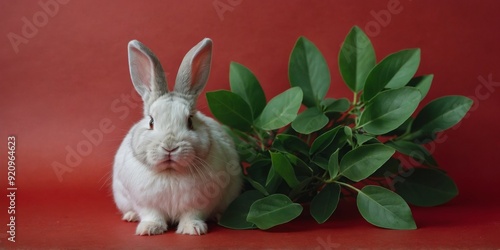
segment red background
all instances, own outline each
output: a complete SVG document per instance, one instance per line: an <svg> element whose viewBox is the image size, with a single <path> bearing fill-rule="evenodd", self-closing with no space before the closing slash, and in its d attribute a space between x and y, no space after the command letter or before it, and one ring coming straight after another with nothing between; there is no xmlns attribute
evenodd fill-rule
<svg viewBox="0 0 500 250"><path fill-rule="evenodd" d="M102 246L112 248L161 247L210 248L225 247L322 248L325 242L331 242L330 247L404 248L409 247L500 247L499 189L494 186L500 173L498 147L499 132L497 128L500 94L496 91L500 83L485 87L479 78L500 82L500 32L499 1L414 1L408 0L352 1L316 1L298 0L262 1L250 0L120 1L70 1L40 0L57 4L48 12L36 1L1 1L0 6L0 105L0 179L2 196L0 206L0 247L15 248L97 248ZM333 76L329 97L352 97L338 73L337 56L343 39L353 25L358 25L368 33L375 48L378 60L400 49L417 47L422 49L422 60L417 74L435 74L433 85L424 103L441 96L456 94L468 96L476 100L472 110L462 122L442 135L442 142L434 144L432 150L440 165L455 179L461 194L447 205L435 208L412 208L419 229L414 231L397 231L378 229L363 221L351 201L343 204L330 221L319 227L306 213L299 221L267 232L227 230L212 224L208 235L201 237L179 236L170 231L164 235L152 237L133 236L136 224L121 222L110 195L110 173L114 154L121 140L134 122L141 116L142 103L133 100L130 107L120 98L134 94L128 71L126 44L133 39L139 39L155 52L165 68L169 82L173 82L182 57L194 45L204 37L212 37L214 45L212 70L206 90L229 89L228 72L230 60L242 63L254 72L263 86L268 99L288 88L287 67L289 54L297 38L303 35L315 43L325 56ZM9 135L16 135L16 243L7 242L8 205L7 195L7 139ZM102 121L112 128L102 132L102 140L91 146L82 131L99 131ZM24 19L36 24L36 30L24 28L25 42L14 46L8 38L13 35L23 36ZM72 168L67 161L68 150L79 148L86 154ZM58 178L53 168L56 161L72 169ZM204 97L198 104L202 111L209 113ZM387 6L400 3L396 8Z"/></svg>

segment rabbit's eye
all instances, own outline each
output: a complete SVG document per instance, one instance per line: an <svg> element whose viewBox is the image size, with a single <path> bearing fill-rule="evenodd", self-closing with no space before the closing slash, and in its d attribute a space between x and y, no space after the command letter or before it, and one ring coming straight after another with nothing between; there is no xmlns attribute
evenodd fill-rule
<svg viewBox="0 0 500 250"><path fill-rule="evenodd" d="M152 116L150 116L149 126L151 130L154 129L154 120Z"/></svg>
<svg viewBox="0 0 500 250"><path fill-rule="evenodd" d="M188 119L188 129L193 130L194 129L193 126L192 120L192 116L189 116Z"/></svg>

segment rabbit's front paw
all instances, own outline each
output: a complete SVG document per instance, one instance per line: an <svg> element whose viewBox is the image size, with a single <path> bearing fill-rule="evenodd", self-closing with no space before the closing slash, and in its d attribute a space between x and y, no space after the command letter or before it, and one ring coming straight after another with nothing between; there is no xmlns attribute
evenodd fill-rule
<svg viewBox="0 0 500 250"><path fill-rule="evenodd" d="M167 229L167 224L153 221L141 221L137 227L136 231L136 235L155 235L164 233Z"/></svg>
<svg viewBox="0 0 500 250"><path fill-rule="evenodd" d="M207 232L207 225L204 221L196 219L186 219L180 221L177 229L176 233L180 234L195 235L199 235L206 234Z"/></svg>
<svg viewBox="0 0 500 250"><path fill-rule="evenodd" d="M139 216L133 211L129 211L125 213L124 214L122 218L122 220L124 220L130 222L135 222L139 221Z"/></svg>

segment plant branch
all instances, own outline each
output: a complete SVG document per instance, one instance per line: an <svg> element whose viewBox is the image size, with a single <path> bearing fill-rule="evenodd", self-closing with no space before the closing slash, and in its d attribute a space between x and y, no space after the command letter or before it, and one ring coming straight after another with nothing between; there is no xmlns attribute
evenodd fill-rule
<svg viewBox="0 0 500 250"><path fill-rule="evenodd" d="M349 184L343 182L337 181L334 182L336 183L346 187L350 188L350 189L355 191L359 193L360 192L362 191L353 186Z"/></svg>
<svg viewBox="0 0 500 250"><path fill-rule="evenodd" d="M257 136L258 140L257 139L256 143L260 148L263 151L267 150L266 149L264 143L264 139L260 133L260 131L259 131L254 127L253 126L253 131L256 136Z"/></svg>

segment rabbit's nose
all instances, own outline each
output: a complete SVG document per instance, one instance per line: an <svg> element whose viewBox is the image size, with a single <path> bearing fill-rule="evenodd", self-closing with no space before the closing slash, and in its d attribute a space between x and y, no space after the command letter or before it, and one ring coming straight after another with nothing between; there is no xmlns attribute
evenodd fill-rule
<svg viewBox="0 0 500 250"><path fill-rule="evenodd" d="M162 147L166 152L171 153L172 153L178 150L179 149L178 145L177 147L170 147L172 148L168 147L170 148Z"/></svg>

